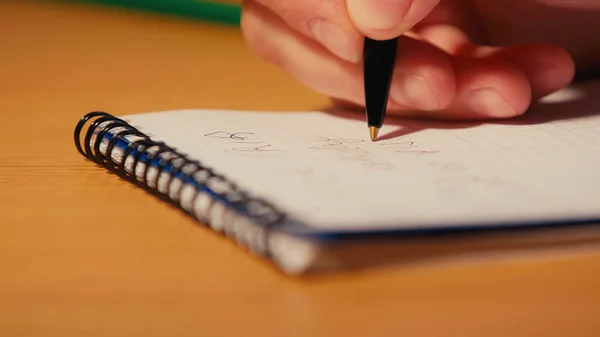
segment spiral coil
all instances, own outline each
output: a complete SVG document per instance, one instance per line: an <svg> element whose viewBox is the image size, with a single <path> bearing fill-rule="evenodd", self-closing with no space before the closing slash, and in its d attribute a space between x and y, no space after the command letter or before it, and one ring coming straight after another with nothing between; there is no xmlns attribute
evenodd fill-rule
<svg viewBox="0 0 600 337"><path fill-rule="evenodd" d="M126 121L105 112L89 112L80 119L74 131L75 146L81 155L125 180L145 190L155 196L178 207L197 220L228 236L233 237L241 244L254 251L263 255L269 255L267 242L270 230L284 220L285 215L277 210L274 206L259 198L250 196L224 176L203 165L198 160L192 160L185 154L161 142L152 139ZM84 133L85 125L89 123L88 129Z"/></svg>

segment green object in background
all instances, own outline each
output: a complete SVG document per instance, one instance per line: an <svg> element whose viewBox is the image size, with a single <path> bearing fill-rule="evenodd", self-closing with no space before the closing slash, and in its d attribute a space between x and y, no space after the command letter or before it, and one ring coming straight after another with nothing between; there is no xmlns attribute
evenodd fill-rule
<svg viewBox="0 0 600 337"><path fill-rule="evenodd" d="M93 3L116 6L131 9L158 13L178 16L192 19L209 21L231 25L238 26L240 22L241 12L241 6L236 4L224 3L220 3L212 1L190 0L71 0L76 2Z"/></svg>

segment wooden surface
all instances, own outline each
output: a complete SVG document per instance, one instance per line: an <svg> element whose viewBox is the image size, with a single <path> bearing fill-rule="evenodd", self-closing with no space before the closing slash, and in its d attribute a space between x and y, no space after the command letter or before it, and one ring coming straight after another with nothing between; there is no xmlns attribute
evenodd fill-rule
<svg viewBox="0 0 600 337"><path fill-rule="evenodd" d="M600 336L600 253L585 252L541 258L515 258L456 265L398 267L359 273L344 273L312 280L287 278L224 239L194 224L190 219L82 159L74 148L71 131L82 113L100 109L117 114L183 108L282 109L314 109L327 103L326 99L303 88L280 71L257 60L246 48L238 30L98 8L5 0L0 2L0 108L2 119L0 169L0 335L8 337L35 336L255 336L526 336Z"/></svg>

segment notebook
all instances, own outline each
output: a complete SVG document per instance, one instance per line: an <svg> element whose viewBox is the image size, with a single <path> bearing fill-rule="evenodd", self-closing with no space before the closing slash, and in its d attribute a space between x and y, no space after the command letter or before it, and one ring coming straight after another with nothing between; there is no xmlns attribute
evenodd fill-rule
<svg viewBox="0 0 600 337"><path fill-rule="evenodd" d="M296 274L384 263L417 257L472 252L479 250L597 240L600 214L600 102L583 87L566 89L547 97L521 118L506 121L462 123L388 118L377 142L370 142L364 116L358 111L242 111L193 109L118 115L99 111L85 114L75 129L75 145L82 155L130 183L146 190L160 200L172 203L209 228L229 237L243 248L268 260L285 273Z"/></svg>

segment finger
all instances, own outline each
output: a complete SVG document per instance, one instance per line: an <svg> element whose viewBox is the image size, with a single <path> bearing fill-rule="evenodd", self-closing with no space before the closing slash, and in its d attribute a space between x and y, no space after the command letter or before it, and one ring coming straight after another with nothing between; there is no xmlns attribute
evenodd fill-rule
<svg viewBox="0 0 600 337"><path fill-rule="evenodd" d="M473 54L479 57L492 57L505 60L517 66L528 78L531 87L533 99L538 99L562 88L568 85L573 79L575 72L575 67L574 62L570 55L563 49L549 44L537 44L531 45L514 46L503 48L494 48L482 47L475 50Z"/></svg>
<svg viewBox="0 0 600 337"><path fill-rule="evenodd" d="M485 47L481 47L474 45L464 31L454 26L443 24L439 24L421 27L417 30L422 40L438 46L449 53L452 64L456 83L452 102L443 110L425 114L421 111L410 112L410 115L418 115L446 119L479 119L510 118L524 113L530 105L532 97L531 81L529 74L522 70L525 61L521 60L519 66L515 65L510 57L502 57L491 52L483 53ZM391 113L406 115L407 111L393 112Z"/></svg>
<svg viewBox="0 0 600 337"><path fill-rule="evenodd" d="M256 5L262 5L278 15L288 25L305 36L315 40L336 56L350 62L358 62L362 59L363 35L355 28L348 15L345 0L245 0L243 6L243 12Z"/></svg>
<svg viewBox="0 0 600 337"><path fill-rule="evenodd" d="M480 46L472 43L463 31L449 25L439 24L423 27L418 30L421 37L451 54L467 56L475 58L496 58L510 63L518 68L527 78L530 84L532 99L537 99L562 88L570 83L574 77L575 69L574 61L564 49L548 44L540 44L499 47Z"/></svg>
<svg viewBox="0 0 600 337"><path fill-rule="evenodd" d="M243 12L242 21L244 35L251 48L262 57L283 68L300 82L314 90L331 97L364 106L363 65L345 62L333 56L316 43L289 27L278 17L266 8L261 6L250 6ZM399 41L397 65L390 93L389 107L399 110L420 110L429 111L443 109L453 101L455 79L448 55L426 43L409 37L401 37Z"/></svg>
<svg viewBox="0 0 600 337"><path fill-rule="evenodd" d="M490 58L476 58L465 56L455 56L453 60L456 82L456 94L454 100L444 112L439 114L445 118L460 119L481 119L510 118L523 114L528 108L531 102L531 90L527 76L517 67L500 59Z"/></svg>
<svg viewBox="0 0 600 337"><path fill-rule="evenodd" d="M404 33L409 30L427 15L437 5L440 0L346 0L348 12L351 19L354 24L364 35L374 39L381 40L394 38Z"/></svg>
<svg viewBox="0 0 600 337"><path fill-rule="evenodd" d="M474 44L471 39L476 35L476 31L465 29L465 18L454 14L448 7L444 15L438 15L439 20L428 19L415 30L423 40L429 42L450 54L453 65L456 81L456 93L453 101L446 110L437 114L445 118L460 119L510 118L524 113L530 105L532 97L531 83L529 74L513 63L511 59L492 52L496 50Z"/></svg>
<svg viewBox="0 0 600 337"><path fill-rule="evenodd" d="M360 82L362 77L360 64L346 62L330 53L322 45L290 27L284 19L274 13L268 8L257 3L246 1L243 6L241 21L242 32L249 47L260 57L283 69L301 83L318 92L331 97L342 99L358 104L364 102L364 95Z"/></svg>
<svg viewBox="0 0 600 337"><path fill-rule="evenodd" d="M455 77L452 64L449 55L437 48L425 42L407 36L403 36L398 39L398 48L394 74L390 94L391 100L404 110L417 109L425 111L431 111L443 109L449 106L455 95Z"/></svg>
<svg viewBox="0 0 600 337"><path fill-rule="evenodd" d="M424 29L431 27L452 27L456 34L452 37L451 42L458 38L471 43L482 44L486 44L486 35L480 24L481 19L478 14L474 11L471 5L468 1L441 1L429 14L415 25L412 30L418 34L422 34ZM437 39L436 43L444 43L445 39Z"/></svg>

